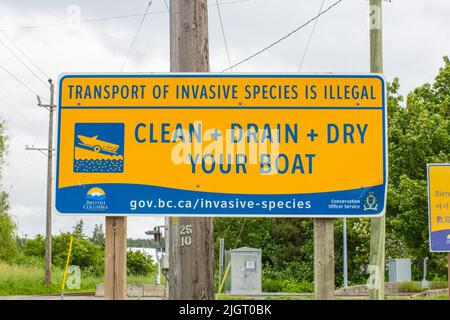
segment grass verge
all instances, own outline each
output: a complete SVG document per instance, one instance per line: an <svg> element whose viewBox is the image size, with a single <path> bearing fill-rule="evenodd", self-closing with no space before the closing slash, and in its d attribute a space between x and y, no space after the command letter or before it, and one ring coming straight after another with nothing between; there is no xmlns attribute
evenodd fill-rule
<svg viewBox="0 0 450 320"><path fill-rule="evenodd" d="M0 295L29 295L52 294L57 294L61 293L61 283L63 275L63 270L54 267L52 271L53 278L52 285L50 286L45 285L43 281L44 277L44 269L38 266L20 265L12 265L0 262ZM83 270L81 273L81 288L74 290L65 289L65 292L95 292L97 284L103 283L103 277L99 277L83 274ZM127 276L127 283L134 284L147 284L154 283L153 276Z"/></svg>

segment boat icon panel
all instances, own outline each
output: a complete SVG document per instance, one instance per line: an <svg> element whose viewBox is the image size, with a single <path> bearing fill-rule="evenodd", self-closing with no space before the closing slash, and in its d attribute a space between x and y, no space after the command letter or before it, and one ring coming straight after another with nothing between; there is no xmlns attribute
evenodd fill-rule
<svg viewBox="0 0 450 320"><path fill-rule="evenodd" d="M87 173L92 172L119 173L124 171L124 123L75 123L74 151L74 164L73 168L74 172L82 172Z"/></svg>

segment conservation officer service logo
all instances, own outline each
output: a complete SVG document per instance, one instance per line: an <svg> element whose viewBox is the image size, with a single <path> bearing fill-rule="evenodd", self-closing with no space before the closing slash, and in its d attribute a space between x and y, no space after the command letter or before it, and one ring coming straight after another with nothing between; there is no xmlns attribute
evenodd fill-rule
<svg viewBox="0 0 450 320"><path fill-rule="evenodd" d="M378 207L378 203L376 198L373 192L369 192L364 202L364 211L373 210L375 210L376 211Z"/></svg>

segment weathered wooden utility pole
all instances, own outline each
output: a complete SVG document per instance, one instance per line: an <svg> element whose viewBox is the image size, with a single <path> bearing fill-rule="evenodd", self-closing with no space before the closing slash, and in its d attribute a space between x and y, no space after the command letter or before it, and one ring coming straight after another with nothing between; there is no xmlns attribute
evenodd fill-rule
<svg viewBox="0 0 450 320"><path fill-rule="evenodd" d="M52 167L53 147L53 117L55 108L54 101L54 84L51 79L49 79L50 87L50 95L49 118L48 148L47 178L47 192L46 215L46 238L45 261L45 282L48 286L52 284L52 217L52 175L53 171Z"/></svg>
<svg viewBox="0 0 450 320"><path fill-rule="evenodd" d="M105 299L116 300L122 300L126 299L126 289L127 239L126 233L127 227L127 217L106 217L105 230L105 268L104 291L104 295Z"/></svg>
<svg viewBox="0 0 450 320"><path fill-rule="evenodd" d="M205 300L214 299L214 263L213 240L213 229L212 218L202 217L176 217L170 218L169 229L170 244L169 257L169 298L174 300L185 299L192 299ZM170 0L170 56L171 72L209 72L209 53L207 7L207 0Z"/></svg>
<svg viewBox="0 0 450 320"><path fill-rule="evenodd" d="M334 298L335 285L334 254L334 218L314 218L314 286L315 298L318 300L333 300Z"/></svg>
<svg viewBox="0 0 450 320"><path fill-rule="evenodd" d="M384 299L384 285L385 263L385 216L381 217L371 218L370 235L370 255L369 270L370 274L369 281L369 297L373 300L380 300ZM372 73L383 73L383 68L382 32L382 0L370 0L370 69Z"/></svg>
<svg viewBox="0 0 450 320"><path fill-rule="evenodd" d="M38 151L47 156L47 189L46 212L46 231L45 254L45 266L44 283L50 286L52 283L52 191L52 175L53 171L52 167L53 159L53 121L54 111L56 107L54 103L54 84L50 78L48 81L50 85L50 104L42 104L40 96L37 96L39 107L43 107L49 110L49 121L48 144L48 148L37 148L33 146L31 147L26 146L26 150Z"/></svg>

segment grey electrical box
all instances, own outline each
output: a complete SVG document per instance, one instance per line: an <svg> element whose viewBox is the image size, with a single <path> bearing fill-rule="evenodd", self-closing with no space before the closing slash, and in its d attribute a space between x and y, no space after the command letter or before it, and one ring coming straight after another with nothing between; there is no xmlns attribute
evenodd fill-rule
<svg viewBox="0 0 450 320"><path fill-rule="evenodd" d="M166 253L162 253L160 257L160 261L161 269L166 270L170 269L169 268L169 255Z"/></svg>
<svg viewBox="0 0 450 320"><path fill-rule="evenodd" d="M388 261L389 277L389 282L410 282L411 280L411 259L392 259Z"/></svg>
<svg viewBox="0 0 450 320"><path fill-rule="evenodd" d="M247 247L243 247L227 251L225 255L226 265L231 262L230 270L225 283L225 290L233 294L258 294L262 292L262 280L261 273L262 269L261 260L261 249Z"/></svg>

